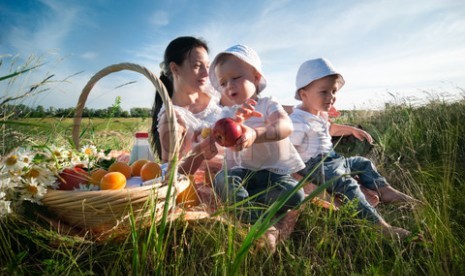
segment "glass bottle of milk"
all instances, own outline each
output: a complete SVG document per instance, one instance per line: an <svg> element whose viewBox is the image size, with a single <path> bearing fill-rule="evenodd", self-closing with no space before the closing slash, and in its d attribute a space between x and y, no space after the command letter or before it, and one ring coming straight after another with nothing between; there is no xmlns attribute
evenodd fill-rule
<svg viewBox="0 0 465 276"><path fill-rule="evenodd" d="M131 164L135 161L141 159L146 159L152 161L154 161L154 156L149 142L148 139L149 136L147 132L137 132L135 135L135 139L132 150L131 151L129 164Z"/></svg>

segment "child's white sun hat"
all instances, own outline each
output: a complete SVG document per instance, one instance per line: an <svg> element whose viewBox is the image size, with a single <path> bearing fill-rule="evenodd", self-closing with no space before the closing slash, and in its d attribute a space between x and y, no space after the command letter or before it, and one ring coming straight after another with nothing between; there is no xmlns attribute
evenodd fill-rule
<svg viewBox="0 0 465 276"><path fill-rule="evenodd" d="M266 80L262 71L261 66L261 61L257 53L251 48L245 45L238 44L230 47L224 51L218 53L213 61L210 65L209 71L209 75L210 81L214 88L220 91L220 85L216 76L215 71L216 64L219 57L224 54L230 54L235 56L255 68L261 76L258 86L258 93L265 89L266 85Z"/></svg>
<svg viewBox="0 0 465 276"><path fill-rule="evenodd" d="M318 59L313 59L305 61L299 68L296 77L296 86L295 99L301 100L301 98L298 91L309 84L314 81L330 75L339 75L340 79L341 87L345 84L345 82L342 76L327 59L323 58L316 58Z"/></svg>

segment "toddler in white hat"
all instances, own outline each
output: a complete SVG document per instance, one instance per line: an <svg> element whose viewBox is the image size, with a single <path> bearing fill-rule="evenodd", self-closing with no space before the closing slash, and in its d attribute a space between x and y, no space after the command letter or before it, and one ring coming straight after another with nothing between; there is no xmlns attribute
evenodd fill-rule
<svg viewBox="0 0 465 276"><path fill-rule="evenodd" d="M295 98L303 102L296 107L290 116L294 126L294 130L290 138L305 164L305 168L298 172L299 177L308 177L309 181L319 185L333 181L326 191L335 194L341 194L349 200L357 199L358 215L382 227L384 233L391 234L393 233L405 238L411 233L403 228L391 227L367 200L360 187L359 183L352 176L358 176L362 185L378 194L382 203L399 202L419 202L411 197L393 188L384 177L380 175L373 163L365 157L357 156L347 158L333 151L332 136L354 135L358 139L362 141L367 140L370 144L374 141L367 132L355 127L331 123L328 118L328 112L335 102L337 93L345 83L341 73L335 69L329 61L323 58L309 60L303 63L297 72Z"/></svg>
<svg viewBox="0 0 465 276"><path fill-rule="evenodd" d="M242 105L253 100L252 108L263 115L259 117L252 117L242 122L243 133L234 147L226 149L226 167L216 175L213 185L216 192L225 203L235 205L235 213L238 218L247 223L253 223L267 212L268 207L276 201L285 197L299 183L289 175L305 168L303 163L288 137L292 131L292 123L287 114L276 98L257 96L266 88L266 81L262 71L260 59L254 50L244 45L235 45L218 54L211 64L209 77L213 86L237 105ZM295 221L295 212L287 212L299 205L304 198L303 189L298 189L284 203L283 207L277 211L277 215L287 213L284 220ZM274 249L277 237L277 232L269 232L267 237L270 247ZM270 231L279 231L279 229L270 229Z"/></svg>

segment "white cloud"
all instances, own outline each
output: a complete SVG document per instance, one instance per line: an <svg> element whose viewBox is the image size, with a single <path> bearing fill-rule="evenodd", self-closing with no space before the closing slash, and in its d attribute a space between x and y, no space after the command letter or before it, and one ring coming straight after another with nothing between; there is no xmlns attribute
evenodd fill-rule
<svg viewBox="0 0 465 276"><path fill-rule="evenodd" d="M40 55L49 51L63 47L63 42L72 28L78 16L79 8L75 6L64 4L60 1L46 0L40 1L49 9L45 12L38 15L32 20L19 20L20 24L10 29L6 35L8 43L22 55L28 55L33 54ZM30 25L20 25L24 22L34 22Z"/></svg>
<svg viewBox="0 0 465 276"><path fill-rule="evenodd" d="M95 52L86 52L80 55L80 57L84 59L92 60L96 58L99 55Z"/></svg>
<svg viewBox="0 0 465 276"><path fill-rule="evenodd" d="M205 38L210 45L212 59L217 52L237 43L245 43L257 50L262 60L264 72L268 80L267 94L273 94L286 104L295 103L293 96L295 74L299 65L306 59L322 56L329 58L345 75L347 83L338 100L338 106L350 108L361 103L372 106L375 99L385 99L388 91L399 91L408 95L412 94L419 95L418 90L438 87L444 82L452 82L464 88L465 62L465 1L439 1L435 0L415 1L339 1L327 2L278 0L274 1L256 1L244 3L207 3L200 12L194 9L195 5L187 1L175 11L156 4L148 6L149 10L157 9L146 22L146 27L154 32L156 36L148 36L127 48L133 62L146 66L156 74L166 46L176 35L189 34ZM83 21L81 13L84 7L71 6L55 0L42 1L48 8L47 12L35 19L35 26L17 25L6 37L9 42L26 55L65 47L66 38L81 24L97 26L99 22ZM77 99L76 91L80 91L87 80L82 74L73 78L73 84L61 89L59 106L63 105L70 98ZM129 94L133 91L151 91L150 83L142 80L114 91ZM137 96L122 101L138 106L151 102L151 92L138 92ZM89 60L97 59L103 51L98 48L98 42L92 48L78 57ZM74 65L65 64L57 70L57 74L72 73ZM204 18L193 22L188 15L193 12L204 13ZM115 96L103 94L101 100L107 106ZM117 82L131 81L135 77L129 76ZM126 45L114 45L115 52ZM183 13L186 17L173 20ZM113 91L110 85L105 91ZM98 99L88 104L99 103ZM131 24L122 20L120 24ZM100 88L95 87L97 95ZM128 35L128 40L135 38Z"/></svg>
<svg viewBox="0 0 465 276"><path fill-rule="evenodd" d="M164 26L168 25L170 22L169 18L169 14L165 11L155 11L152 16L149 20L151 24L157 27Z"/></svg>

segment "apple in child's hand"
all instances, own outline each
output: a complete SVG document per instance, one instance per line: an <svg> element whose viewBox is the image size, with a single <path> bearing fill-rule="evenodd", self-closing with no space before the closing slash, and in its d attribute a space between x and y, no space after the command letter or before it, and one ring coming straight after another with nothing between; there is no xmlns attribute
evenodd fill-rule
<svg viewBox="0 0 465 276"><path fill-rule="evenodd" d="M84 184L88 183L88 181L89 177L87 172L81 168L77 167L73 168L66 168L60 173L59 174L58 180L59 184L59 189L62 190L74 190L74 188L79 188L79 184Z"/></svg>
<svg viewBox="0 0 465 276"><path fill-rule="evenodd" d="M216 142L220 145L224 147L231 147L235 145L238 138L240 138L242 134L242 129L240 124L230 118L222 118L216 122L213 128L212 132Z"/></svg>

